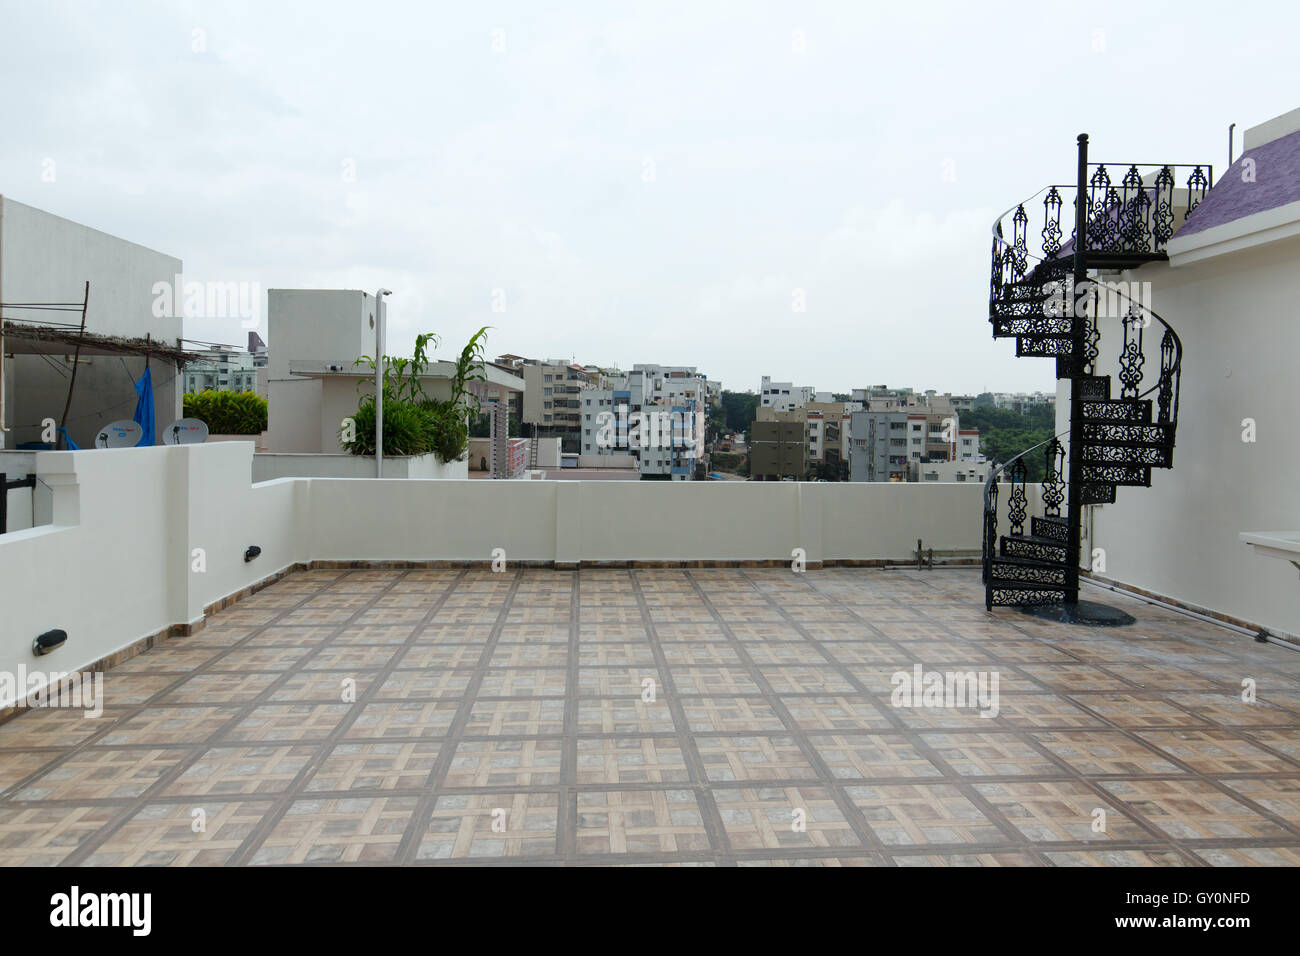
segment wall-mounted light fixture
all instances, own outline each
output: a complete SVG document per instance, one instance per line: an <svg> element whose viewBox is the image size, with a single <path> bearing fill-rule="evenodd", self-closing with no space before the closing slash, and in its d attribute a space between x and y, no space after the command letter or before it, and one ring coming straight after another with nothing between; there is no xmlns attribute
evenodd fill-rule
<svg viewBox="0 0 1300 956"><path fill-rule="evenodd" d="M245 563L250 562L261 554L261 548L255 545L251 545L246 550L244 554L244 559Z"/></svg>
<svg viewBox="0 0 1300 956"><path fill-rule="evenodd" d="M68 640L66 631L59 629L53 629L38 636L33 643L33 653L37 656L43 656L61 647Z"/></svg>

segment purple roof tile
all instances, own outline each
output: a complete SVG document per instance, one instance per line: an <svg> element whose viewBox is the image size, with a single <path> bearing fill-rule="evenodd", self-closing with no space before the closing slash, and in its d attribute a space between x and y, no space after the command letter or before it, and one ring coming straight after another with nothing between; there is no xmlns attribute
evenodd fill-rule
<svg viewBox="0 0 1300 956"><path fill-rule="evenodd" d="M1300 130L1243 153L1200 203L1177 233L1176 237L1184 237L1252 215L1300 200ZM1243 176L1248 160L1254 161L1254 181L1244 181Z"/></svg>

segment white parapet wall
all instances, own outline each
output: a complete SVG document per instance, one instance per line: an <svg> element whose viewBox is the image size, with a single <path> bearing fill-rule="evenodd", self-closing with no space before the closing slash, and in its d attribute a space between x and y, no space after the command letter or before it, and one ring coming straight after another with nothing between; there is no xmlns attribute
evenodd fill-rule
<svg viewBox="0 0 1300 956"><path fill-rule="evenodd" d="M300 453L270 453L258 452L253 456L252 477L254 482L283 478L374 478L376 470L375 457L346 454ZM443 463L433 453L420 456L389 456L384 458L383 473L385 478L402 479L433 479L466 478L468 474L468 459Z"/></svg>
<svg viewBox="0 0 1300 956"><path fill-rule="evenodd" d="M52 491L52 524L0 536L0 671L15 673L17 668L67 671L83 668L169 626L200 620L206 606L306 558L299 548L303 539L307 484L290 479L254 485L249 480L252 443L234 443L37 453L37 473ZM38 635L54 628L67 631L68 643L56 653L36 659L30 646ZM252 543L263 549L258 559L245 564L243 551Z"/></svg>
<svg viewBox="0 0 1300 956"><path fill-rule="evenodd" d="M498 547L507 562L574 564L586 562L790 561L798 548L806 561L911 561L918 537L937 551L977 551L981 535L981 485L920 486L883 483L716 483L429 480L378 481L361 478L288 478L252 483L252 442L222 442L202 445L37 453L36 472L51 487L53 523L0 536L0 671L14 672L21 665L69 671L86 667L154 633L202 619L205 608L287 568L310 561L491 561ZM37 635L54 628L67 630L69 642L52 656L36 659L30 646ZM243 561L250 544L262 549L255 561ZM1029 505L1036 510L1039 489L1030 485Z"/></svg>

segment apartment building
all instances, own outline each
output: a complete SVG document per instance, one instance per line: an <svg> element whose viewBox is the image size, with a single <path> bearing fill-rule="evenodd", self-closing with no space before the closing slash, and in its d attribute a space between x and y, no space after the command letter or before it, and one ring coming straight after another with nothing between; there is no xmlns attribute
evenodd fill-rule
<svg viewBox="0 0 1300 956"><path fill-rule="evenodd" d="M963 482L983 483L987 478L990 466L987 462L955 461L932 461L928 462L914 461L908 464L909 480L915 482L936 482L940 483Z"/></svg>
<svg viewBox="0 0 1300 956"><path fill-rule="evenodd" d="M806 425L802 419L796 418L789 420L755 420L751 427L749 446L750 476L757 481L776 481L785 478L804 479L807 471L807 444Z"/></svg>
<svg viewBox="0 0 1300 956"><path fill-rule="evenodd" d="M1041 407L1054 408L1056 403L1056 395L1049 393L1035 392L1033 393L994 393L993 398L995 408L1011 410L1023 415L1032 409Z"/></svg>
<svg viewBox="0 0 1300 956"><path fill-rule="evenodd" d="M816 399L816 389L810 386L795 386L789 382L773 382L769 376L762 376L759 393L759 408L768 407L778 411L790 411Z"/></svg>
<svg viewBox="0 0 1300 956"><path fill-rule="evenodd" d="M200 351L198 359L187 366L184 372L184 392L188 394L207 390L258 391L258 368L255 355L241 350L222 346Z"/></svg>
<svg viewBox="0 0 1300 956"><path fill-rule="evenodd" d="M693 480L704 456L705 419L711 390L709 380L694 367L638 364L629 372L604 374L609 386L582 392L580 450L582 455L629 456L636 459L642 476L666 477L675 480Z"/></svg>
<svg viewBox="0 0 1300 956"><path fill-rule="evenodd" d="M978 429L961 429L959 413L941 396L935 396L929 405L853 411L850 422L850 481L914 481L912 466L918 463L953 462L980 459Z"/></svg>
<svg viewBox="0 0 1300 956"><path fill-rule="evenodd" d="M830 393L818 393L819 398L826 397L826 401L810 401L797 408L786 410L760 406L756 410L756 422L780 422L800 424L803 428L806 466L826 465L836 467L849 461L850 447L852 403L830 401Z"/></svg>
<svg viewBox="0 0 1300 956"><path fill-rule="evenodd" d="M525 386L522 401L522 421L530 433L538 437L559 437L565 452L576 453L581 449L583 396L586 391L603 388L606 383L603 371L593 366L587 367L563 360L541 360L502 355L497 362L509 359L517 372L522 375Z"/></svg>
<svg viewBox="0 0 1300 956"><path fill-rule="evenodd" d="M878 411L858 410L851 414L850 467L850 480L856 482L900 482L908 480L908 415L904 410Z"/></svg>

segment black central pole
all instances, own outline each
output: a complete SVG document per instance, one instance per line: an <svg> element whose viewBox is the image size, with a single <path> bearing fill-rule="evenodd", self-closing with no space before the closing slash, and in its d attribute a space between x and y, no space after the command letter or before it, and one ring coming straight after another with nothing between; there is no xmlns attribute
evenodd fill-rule
<svg viewBox="0 0 1300 956"><path fill-rule="evenodd" d="M1070 423L1067 520L1068 528L1064 603L1072 607L1078 604L1081 533L1082 437L1082 381L1084 370L1086 339L1086 312L1088 295L1086 249L1087 242L1086 227L1088 164L1088 137L1087 133L1078 135L1078 162L1073 285L1074 293L1069 375L1070 381Z"/></svg>

